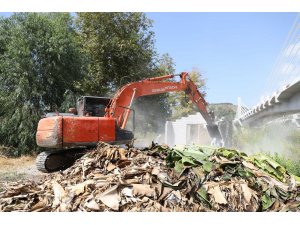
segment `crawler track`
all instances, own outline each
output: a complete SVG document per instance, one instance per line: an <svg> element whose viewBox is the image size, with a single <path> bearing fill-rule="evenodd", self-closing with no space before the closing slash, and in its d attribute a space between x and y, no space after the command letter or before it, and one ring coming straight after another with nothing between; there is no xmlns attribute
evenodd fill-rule
<svg viewBox="0 0 300 225"><path fill-rule="evenodd" d="M36 161L36 166L38 170L45 173L49 173L61 170L63 170L71 166L75 161L75 160L79 158L87 152L87 148L73 148L75 149L54 150L46 151L42 152L37 156Z"/></svg>

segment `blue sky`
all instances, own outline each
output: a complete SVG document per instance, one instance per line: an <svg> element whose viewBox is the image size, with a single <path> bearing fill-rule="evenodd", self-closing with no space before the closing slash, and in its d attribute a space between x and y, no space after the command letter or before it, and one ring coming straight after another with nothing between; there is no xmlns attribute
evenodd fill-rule
<svg viewBox="0 0 300 225"><path fill-rule="evenodd" d="M154 21L152 30L155 32L156 48L160 54L169 53L176 63L176 72L189 71L194 67L198 68L203 75L207 82L207 96L206 98L209 103L230 102L236 104L238 95L241 97L243 102L250 107L258 103L266 85L266 81L291 27L296 17L296 13L172 13L146 13L147 16ZM0 15L9 16L11 13L0 13Z"/></svg>
<svg viewBox="0 0 300 225"><path fill-rule="evenodd" d="M189 71L194 67L198 68L207 81L207 101L211 103L228 102L236 104L239 95L245 104L251 107L259 102L262 93L271 70L296 17L296 13L147 13L148 17L154 20L153 29L155 33L157 50L160 54L169 53L176 63L176 72Z"/></svg>

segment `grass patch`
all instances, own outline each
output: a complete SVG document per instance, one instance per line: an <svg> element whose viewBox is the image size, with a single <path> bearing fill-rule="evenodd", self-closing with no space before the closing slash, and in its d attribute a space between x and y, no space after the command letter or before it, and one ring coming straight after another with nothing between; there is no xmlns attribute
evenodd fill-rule
<svg viewBox="0 0 300 225"><path fill-rule="evenodd" d="M31 173L30 168L34 167L35 158L33 157L28 156L24 156L16 158L11 158L1 157L0 155L0 187L3 191L4 183L6 182L10 182L19 181L25 178L29 177L30 173Z"/></svg>
<svg viewBox="0 0 300 225"><path fill-rule="evenodd" d="M288 159L287 157L280 155L277 153L273 154L275 155L270 155L270 157L276 161L278 163L284 167L291 173L297 176L300 176L300 160L296 160Z"/></svg>
<svg viewBox="0 0 300 225"><path fill-rule="evenodd" d="M4 173L9 172L7 173L12 173L19 170L21 168L28 167L34 164L35 158L36 157L28 156L24 156L16 158L12 158L2 157L0 155L0 173Z"/></svg>
<svg viewBox="0 0 300 225"><path fill-rule="evenodd" d="M0 177L1 181L7 182L11 182L18 181L22 179L25 179L23 178L27 175L25 173L11 172L3 172L5 173L0 173Z"/></svg>

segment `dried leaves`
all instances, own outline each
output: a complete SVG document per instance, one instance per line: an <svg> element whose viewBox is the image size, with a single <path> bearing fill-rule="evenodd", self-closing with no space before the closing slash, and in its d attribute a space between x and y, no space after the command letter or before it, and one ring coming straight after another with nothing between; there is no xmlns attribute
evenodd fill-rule
<svg viewBox="0 0 300 225"><path fill-rule="evenodd" d="M8 184L6 190L0 194L0 211L158 211L168 212L173 211L299 211L300 202L299 185L295 180L293 175L289 174L283 167L262 156L250 158L246 155L235 150L225 149L214 149L209 147L191 146L185 146L172 149L165 146L153 146L145 150L130 149L126 150L117 146L100 143L97 149L87 154L76 162L73 166L62 172L50 175L39 182L24 181Z"/></svg>

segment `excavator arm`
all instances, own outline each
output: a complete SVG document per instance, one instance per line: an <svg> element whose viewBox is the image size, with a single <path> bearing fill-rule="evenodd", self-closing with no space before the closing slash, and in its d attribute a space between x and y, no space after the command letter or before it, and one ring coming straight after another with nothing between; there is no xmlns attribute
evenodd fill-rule
<svg viewBox="0 0 300 225"><path fill-rule="evenodd" d="M189 77L188 73L184 72L180 74L180 81L176 82L166 81L167 79L174 78L176 75L167 75L159 77L149 78L141 81L130 83L122 87L115 95L112 99L110 104L106 109L106 117L112 117L117 119L117 122L121 129L125 129L131 111L131 107L134 99L143 96L153 95L165 93L170 92L174 92L185 91L185 92L193 103L196 104L201 114L205 120L207 124L208 131L211 137L216 139L218 142L221 141L221 136L218 128L210 114L207 111L207 103L200 92L195 84Z"/></svg>
<svg viewBox="0 0 300 225"><path fill-rule="evenodd" d="M207 107L206 109L207 104L201 93L199 91L197 87L193 81L189 79L187 83L187 88L185 92L193 103L196 104L201 114L205 120L207 124L207 129L211 138L213 139L215 145L221 146L223 144L221 135L218 126L215 124L214 117L211 113L207 112Z"/></svg>

